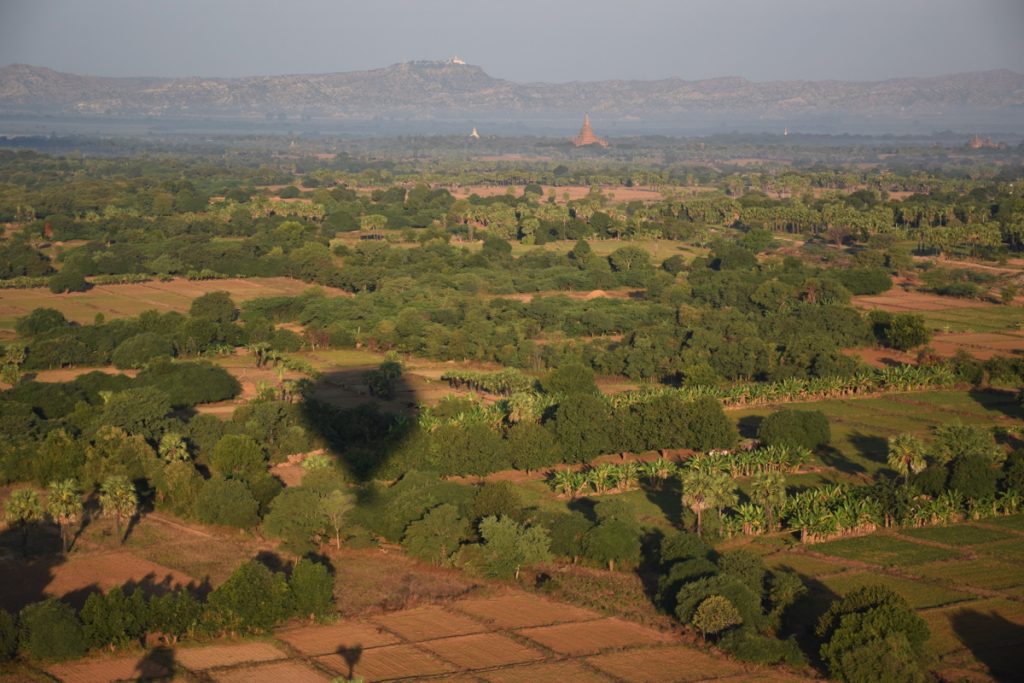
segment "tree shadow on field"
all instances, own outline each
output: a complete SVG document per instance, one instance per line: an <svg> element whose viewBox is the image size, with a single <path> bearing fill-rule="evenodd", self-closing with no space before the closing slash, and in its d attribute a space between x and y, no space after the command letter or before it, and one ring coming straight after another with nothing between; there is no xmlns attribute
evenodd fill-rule
<svg viewBox="0 0 1024 683"><path fill-rule="evenodd" d="M59 535L51 524L38 523L30 525L25 529L7 526L0 533L0 607L15 614L27 605L47 598L46 590L55 578L55 569L66 562L67 558L60 550Z"/></svg>
<svg viewBox="0 0 1024 683"><path fill-rule="evenodd" d="M867 460L884 465L887 461L888 445L888 438L880 436L864 434L858 431L850 434L848 440L857 450L862 457Z"/></svg>
<svg viewBox="0 0 1024 683"><path fill-rule="evenodd" d="M781 627L778 634L782 639L793 635L801 649L807 656L810 663L819 669L823 668L819 650L820 644L815 632L819 620L840 595L820 581L797 571L796 573L808 590L784 612ZM784 564L778 568L786 568Z"/></svg>
<svg viewBox="0 0 1024 683"><path fill-rule="evenodd" d="M683 528L682 481L674 476L667 479L643 485L643 490L648 500L659 507L668 521L677 528Z"/></svg>
<svg viewBox="0 0 1024 683"><path fill-rule="evenodd" d="M309 430L326 444L327 451L334 456L353 481L366 482L375 479L416 429L419 399L418 393L407 376L401 375L390 382L390 397L372 394L366 375L372 366L324 372L303 393L300 409Z"/></svg>
<svg viewBox="0 0 1024 683"><path fill-rule="evenodd" d="M764 416L756 415L748 415L738 419L738 425L740 436L744 438L757 438L759 429L761 424L764 420Z"/></svg>
<svg viewBox="0 0 1024 683"><path fill-rule="evenodd" d="M362 645L358 644L351 646L341 645L335 651L344 661L348 668L346 679L351 681L355 676L355 668L361 658L363 651Z"/></svg>
<svg viewBox="0 0 1024 683"><path fill-rule="evenodd" d="M994 611L987 614L974 610L965 610L951 615L951 622L956 635L978 661L987 666L991 675L998 681L1024 681L1024 671L1021 666L1021 650L1024 645L1024 625L1012 622Z"/></svg>
<svg viewBox="0 0 1024 683"><path fill-rule="evenodd" d="M175 678L176 661L174 649L166 646L158 646L148 651L136 664L133 674L133 680L140 682L147 681L168 681Z"/></svg>
<svg viewBox="0 0 1024 683"><path fill-rule="evenodd" d="M1018 402L1016 392L1012 391L992 388L984 389L973 388L967 393L975 402L986 410L1000 413L1005 416L1014 419L1024 419L1024 407Z"/></svg>
<svg viewBox="0 0 1024 683"><path fill-rule="evenodd" d="M846 474L862 474L867 470L861 465L851 460L839 450L830 446L824 447L818 449L818 456L822 463L826 466Z"/></svg>

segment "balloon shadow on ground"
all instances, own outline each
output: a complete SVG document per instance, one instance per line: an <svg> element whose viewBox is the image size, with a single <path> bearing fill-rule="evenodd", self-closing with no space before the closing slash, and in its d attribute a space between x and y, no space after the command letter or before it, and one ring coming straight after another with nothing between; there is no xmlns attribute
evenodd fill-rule
<svg viewBox="0 0 1024 683"><path fill-rule="evenodd" d="M384 392L379 386L372 390L366 374L374 369L366 367L325 372L303 390L300 409L308 429L323 441L327 449L355 482L365 482L375 479L388 463L395 450L401 446L408 433L414 429L419 412L418 391L405 374L392 379Z"/></svg>

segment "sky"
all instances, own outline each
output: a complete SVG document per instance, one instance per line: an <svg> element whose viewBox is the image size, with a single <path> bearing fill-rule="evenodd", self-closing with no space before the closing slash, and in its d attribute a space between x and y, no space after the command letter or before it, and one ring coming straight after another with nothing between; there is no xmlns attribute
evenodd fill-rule
<svg viewBox="0 0 1024 683"><path fill-rule="evenodd" d="M0 64L26 63L74 73L105 76L238 76L364 70L415 59L442 59L458 55L496 77L523 82L562 82L575 80L742 77L757 81L801 79L871 80L1006 68L1024 73L1024 0L361 0L0 0Z"/></svg>

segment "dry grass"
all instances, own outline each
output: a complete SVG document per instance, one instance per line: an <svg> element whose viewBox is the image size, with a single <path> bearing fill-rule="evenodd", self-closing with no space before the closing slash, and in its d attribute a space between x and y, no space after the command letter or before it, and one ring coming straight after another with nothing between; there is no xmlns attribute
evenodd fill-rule
<svg viewBox="0 0 1024 683"><path fill-rule="evenodd" d="M607 649L616 649L634 646L670 642L671 638L664 634L637 624L612 617L588 622L563 624L518 630L517 633L546 647L560 654L577 656L597 653Z"/></svg>

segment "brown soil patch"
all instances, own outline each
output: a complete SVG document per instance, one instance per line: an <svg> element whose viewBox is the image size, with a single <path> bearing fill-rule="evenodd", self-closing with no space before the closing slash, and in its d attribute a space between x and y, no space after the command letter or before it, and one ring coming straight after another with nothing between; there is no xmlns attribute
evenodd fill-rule
<svg viewBox="0 0 1024 683"><path fill-rule="evenodd" d="M247 663L265 662L287 658L286 654L269 643L257 642L250 642L237 644L216 645L192 648L182 648L175 651L176 659L188 668L201 670Z"/></svg>
<svg viewBox="0 0 1024 683"><path fill-rule="evenodd" d="M471 598L458 601L452 606L459 610L490 623L501 629L513 629L598 619L601 616L594 612L562 603L553 602L530 594L514 593L490 598Z"/></svg>
<svg viewBox="0 0 1024 683"><path fill-rule="evenodd" d="M255 667L248 667L213 673L211 678L219 683L319 683L332 680L327 674L295 661L286 661Z"/></svg>
<svg viewBox="0 0 1024 683"><path fill-rule="evenodd" d="M430 650L446 660L466 669L488 668L545 659L545 655L541 652L523 645L504 635L493 633L484 633L430 641L422 643L421 647Z"/></svg>
<svg viewBox="0 0 1024 683"><path fill-rule="evenodd" d="M276 632L278 638L300 652L307 655L324 655L337 653L340 648L370 648L400 643L399 639L390 633L374 625L351 621L344 621L329 625L314 625Z"/></svg>
<svg viewBox="0 0 1024 683"><path fill-rule="evenodd" d="M54 558L42 558L25 561L20 558L0 560L0 574L6 579L0 583L0 605L12 611L17 611L40 592L48 596L67 599L80 606L91 591L98 590L104 591L132 582L157 592L194 584L193 577L122 551L92 553L71 553L63 563L56 564Z"/></svg>
<svg viewBox="0 0 1024 683"><path fill-rule="evenodd" d="M581 663L574 661L561 662L545 663L507 668L481 674L482 678L490 683L519 683L526 681L533 683L604 683L610 679L588 668Z"/></svg>
<svg viewBox="0 0 1024 683"><path fill-rule="evenodd" d="M382 680L419 677L454 672L455 667L420 649L414 645L396 645L366 650L360 653L352 669L353 676L361 676L367 680ZM340 654L316 658L316 660L341 675L349 675L349 664Z"/></svg>
<svg viewBox="0 0 1024 683"><path fill-rule="evenodd" d="M659 632L634 623L611 617L594 621L564 624L520 630L516 632L563 655L578 655L593 654L606 649L669 642L672 638Z"/></svg>
<svg viewBox="0 0 1024 683"><path fill-rule="evenodd" d="M632 681L672 681L682 683L693 681L700 681L739 674L745 671L743 667L720 656L716 657L696 650L680 646L675 647L653 648L627 652L610 653L588 658L586 661L593 666L613 676Z"/></svg>
<svg viewBox="0 0 1024 683"><path fill-rule="evenodd" d="M985 360L997 355L1014 355L1024 352L1024 333L1012 332L991 332L989 333L941 333L934 336L929 344L936 354L943 356L953 356L958 350L963 349L975 357L980 359Z"/></svg>
<svg viewBox="0 0 1024 683"><path fill-rule="evenodd" d="M166 667L143 656L132 656L112 659L91 659L53 665L47 668L47 672L64 683L106 683L119 680L144 680L165 678L172 674Z"/></svg>
<svg viewBox="0 0 1024 683"><path fill-rule="evenodd" d="M411 642L477 633L488 629L487 627L472 619L446 610L437 606L429 606L392 613L372 619L373 622Z"/></svg>

